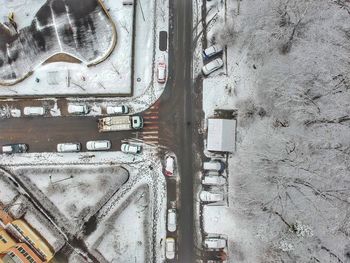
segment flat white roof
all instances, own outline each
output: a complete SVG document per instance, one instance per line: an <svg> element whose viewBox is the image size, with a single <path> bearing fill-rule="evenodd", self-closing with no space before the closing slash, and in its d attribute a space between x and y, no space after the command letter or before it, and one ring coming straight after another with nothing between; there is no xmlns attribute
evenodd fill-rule
<svg viewBox="0 0 350 263"><path fill-rule="evenodd" d="M234 152L235 150L236 127L236 120L224 119L208 119L208 126L207 149L208 151L229 152Z"/></svg>

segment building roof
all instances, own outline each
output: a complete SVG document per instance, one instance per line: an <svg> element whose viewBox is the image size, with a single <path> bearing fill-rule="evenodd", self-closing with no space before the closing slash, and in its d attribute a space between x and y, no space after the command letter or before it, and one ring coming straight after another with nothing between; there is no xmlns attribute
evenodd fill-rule
<svg viewBox="0 0 350 263"><path fill-rule="evenodd" d="M0 253L1 253L7 250L16 245L16 243L10 235L3 229L1 229L0 232Z"/></svg>
<svg viewBox="0 0 350 263"><path fill-rule="evenodd" d="M208 120L208 126L207 149L208 151L227 152L234 152L235 150L236 127L236 120L228 119L216 119L212 118Z"/></svg>
<svg viewBox="0 0 350 263"><path fill-rule="evenodd" d="M17 245L10 248L1 254L6 255L3 257L4 259L7 257L20 259L22 263L31 263L35 262L37 263L41 263L45 262L43 261L33 252L29 246L24 243L18 243ZM13 261L16 262L18 261Z"/></svg>
<svg viewBox="0 0 350 263"><path fill-rule="evenodd" d="M11 224L24 238L27 242L28 242L34 247L36 251L40 253L39 255L45 259L46 261L50 261L53 257L54 256L52 251L50 248L42 238L39 234L37 234L25 221L18 219L20 220L14 220Z"/></svg>

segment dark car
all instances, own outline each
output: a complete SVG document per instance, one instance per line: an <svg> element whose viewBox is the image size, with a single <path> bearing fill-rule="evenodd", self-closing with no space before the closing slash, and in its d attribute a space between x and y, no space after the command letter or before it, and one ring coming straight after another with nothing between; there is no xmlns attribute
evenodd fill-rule
<svg viewBox="0 0 350 263"><path fill-rule="evenodd" d="M5 153L9 154L16 153L23 153L27 152L28 148L28 145L23 143L19 143L17 144L13 144L3 145L2 148L2 152Z"/></svg>

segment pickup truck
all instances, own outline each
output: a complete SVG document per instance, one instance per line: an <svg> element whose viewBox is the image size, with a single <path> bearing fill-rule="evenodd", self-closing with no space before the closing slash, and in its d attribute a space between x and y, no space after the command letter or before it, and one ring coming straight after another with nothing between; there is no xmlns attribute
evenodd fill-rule
<svg viewBox="0 0 350 263"><path fill-rule="evenodd" d="M98 128L99 132L122 131L127 130L133 130L133 129L137 130L143 128L143 118L140 116L110 116L112 117L108 117L100 118L98 122Z"/></svg>

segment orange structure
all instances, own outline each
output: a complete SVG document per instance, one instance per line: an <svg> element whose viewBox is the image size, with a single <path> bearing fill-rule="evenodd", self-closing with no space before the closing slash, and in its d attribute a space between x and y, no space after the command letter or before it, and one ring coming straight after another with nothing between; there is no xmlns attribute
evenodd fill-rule
<svg viewBox="0 0 350 263"><path fill-rule="evenodd" d="M52 259L54 255L51 249L41 237L41 236L34 231L26 222L20 219L14 220L3 210L0 207L0 263L43 263L48 262Z"/></svg>
<svg viewBox="0 0 350 263"><path fill-rule="evenodd" d="M8 249L2 253L0 255L0 262L7 263L15 263L19 262L26 263L44 263L29 247L29 246L23 243L17 243L16 245Z"/></svg>

